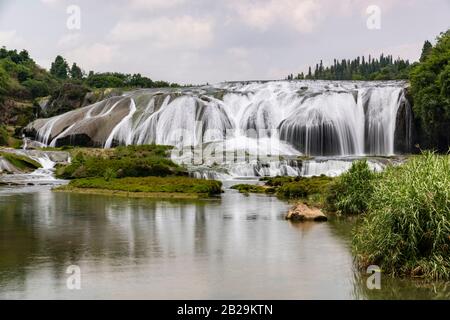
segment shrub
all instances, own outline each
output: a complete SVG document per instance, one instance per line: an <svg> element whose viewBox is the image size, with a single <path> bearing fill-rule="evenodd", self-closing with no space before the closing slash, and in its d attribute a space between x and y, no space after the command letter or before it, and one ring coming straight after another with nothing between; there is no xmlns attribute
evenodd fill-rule
<svg viewBox="0 0 450 320"><path fill-rule="evenodd" d="M30 91L31 95L33 98L42 97L48 96L50 91L48 85L43 81L41 81L30 79L28 80L27 80L22 83L24 87L25 87Z"/></svg>
<svg viewBox="0 0 450 320"><path fill-rule="evenodd" d="M353 246L359 266L364 267L373 264L380 266L384 272L393 275L419 276L429 279L450 279L450 156L440 156L430 153L412 158L405 165L396 167L389 167L375 183L369 211L361 224L356 230Z"/></svg>
<svg viewBox="0 0 450 320"><path fill-rule="evenodd" d="M239 184L231 187L231 189L237 190L241 193L247 194L250 193L265 193L267 189L262 186L246 184Z"/></svg>
<svg viewBox="0 0 450 320"><path fill-rule="evenodd" d="M8 146L9 135L7 129L2 125L0 125L0 146Z"/></svg>
<svg viewBox="0 0 450 320"><path fill-rule="evenodd" d="M327 206L330 211L336 211L345 214L357 214L366 212L368 208L369 202L373 192L373 182L377 175L369 167L367 161L361 160L353 163L349 171L345 173L335 180L334 184L329 187L328 193L326 198Z"/></svg>
<svg viewBox="0 0 450 320"><path fill-rule="evenodd" d="M282 183L282 179L278 179L270 182L272 185L276 185L281 182L281 185L277 190L276 194L280 197L285 198L306 198L311 195L324 193L333 179L329 177L323 175L318 177L317 176L308 178L304 177L299 177L295 178L290 182Z"/></svg>
<svg viewBox="0 0 450 320"><path fill-rule="evenodd" d="M146 146L138 146L120 147L111 152L102 150L95 154L95 149L75 149L72 164L57 170L57 176L64 179L86 178L93 177L102 177L107 179L112 178L157 176L180 175L187 175L184 169L173 162L168 157L168 151L171 147L152 145Z"/></svg>

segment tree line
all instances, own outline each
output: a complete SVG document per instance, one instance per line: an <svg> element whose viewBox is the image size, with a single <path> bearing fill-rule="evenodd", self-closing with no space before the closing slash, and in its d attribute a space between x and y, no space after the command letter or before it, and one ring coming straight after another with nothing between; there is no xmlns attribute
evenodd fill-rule
<svg viewBox="0 0 450 320"><path fill-rule="evenodd" d="M309 66L307 74L299 73L295 76L291 74L287 76L287 80L301 80L305 79L310 80L384 80L407 79L411 66L409 61L398 58L394 60L392 55L386 55L382 54L377 58L373 58L370 54L367 59L365 56L358 57L352 60L346 59L339 60L335 59L333 65L325 67L322 60L313 67Z"/></svg>
<svg viewBox="0 0 450 320"><path fill-rule="evenodd" d="M138 73L136 74L128 74L113 72L97 73L91 70L86 74L76 62L69 66L69 64L62 56L58 55L53 62L49 71L37 65L26 50L9 50L4 47L0 47L0 104L7 97L18 100L28 100L48 96L62 88L68 83L76 85L83 86L87 89L104 88L147 88L170 87L178 87L178 84L164 81L155 81Z"/></svg>
<svg viewBox="0 0 450 320"><path fill-rule="evenodd" d="M179 85L175 83L171 83L164 81L154 81L147 77L143 76L139 73L135 74L127 74L115 72L96 73L90 70L87 74L74 62L70 68L66 60L62 56L58 55L52 64L50 70L50 74L61 80L65 80L70 79L82 82L92 88L148 88L171 87L179 87Z"/></svg>

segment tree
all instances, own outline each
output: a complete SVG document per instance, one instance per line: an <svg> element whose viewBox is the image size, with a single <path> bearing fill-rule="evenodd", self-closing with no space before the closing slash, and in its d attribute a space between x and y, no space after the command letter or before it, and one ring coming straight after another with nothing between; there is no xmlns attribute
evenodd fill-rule
<svg viewBox="0 0 450 320"><path fill-rule="evenodd" d="M427 39L424 44L422 50L421 56L420 58L420 62L424 62L427 57L430 53L432 49L433 45L432 47L431 41L430 43Z"/></svg>
<svg viewBox="0 0 450 320"><path fill-rule="evenodd" d="M312 72L311 67L310 65L308 72L307 79L312 79Z"/></svg>
<svg viewBox="0 0 450 320"><path fill-rule="evenodd" d="M81 80L83 77L83 73L80 67L78 67L76 63L73 63L71 68L70 71L70 75L72 79Z"/></svg>
<svg viewBox="0 0 450 320"><path fill-rule="evenodd" d="M54 76L60 79L67 79L68 77L69 68L68 64L64 58L62 56L58 55L55 59L51 66L50 73Z"/></svg>
<svg viewBox="0 0 450 320"><path fill-rule="evenodd" d="M443 152L447 152L450 145L450 61L450 29L438 38L435 46L428 50L423 61L414 67L410 75L411 87L411 91L414 101L413 108L415 115L419 122L420 138L420 142L424 148L435 148Z"/></svg>
<svg viewBox="0 0 450 320"><path fill-rule="evenodd" d="M43 97L48 96L50 92L49 89L48 84L47 86L46 82L32 79L30 79L23 82L23 84L30 92L33 99L39 97Z"/></svg>
<svg viewBox="0 0 450 320"><path fill-rule="evenodd" d="M0 64L0 103L3 99L3 97L7 92L9 85L9 77L7 73Z"/></svg>

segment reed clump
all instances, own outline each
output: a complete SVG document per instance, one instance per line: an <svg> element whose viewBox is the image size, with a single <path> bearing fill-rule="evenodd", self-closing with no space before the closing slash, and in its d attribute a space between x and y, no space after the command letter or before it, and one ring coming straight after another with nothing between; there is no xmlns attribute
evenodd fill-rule
<svg viewBox="0 0 450 320"><path fill-rule="evenodd" d="M366 215L356 229L354 234L353 247L357 263L364 268L370 265L379 265L384 273L396 276L406 276L419 277L430 280L450 280L450 156L427 152L420 156L413 157L408 162L401 166L390 166L373 182L373 190Z"/></svg>

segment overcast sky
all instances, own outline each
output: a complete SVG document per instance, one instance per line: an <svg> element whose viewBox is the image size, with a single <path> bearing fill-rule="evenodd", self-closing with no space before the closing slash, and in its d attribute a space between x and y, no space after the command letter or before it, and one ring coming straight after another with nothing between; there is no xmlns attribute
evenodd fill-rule
<svg viewBox="0 0 450 320"><path fill-rule="evenodd" d="M288 73L306 71L307 67L323 59L324 63L329 63L335 58L351 58L361 55L377 55L382 52L414 60L418 59L424 39L434 40L437 35L450 27L450 0L199 0L28 0L24 1L0 0L0 45L8 48L27 49L35 60L42 66L48 68L56 55L61 54L71 63L76 62L86 71L117 71L127 73L141 73L155 80L197 84L219 82L228 80L283 79ZM369 29L366 22L370 17L366 9L371 5L377 5L381 10L380 29ZM68 29L67 20L74 17L66 11L71 4L80 7L81 29Z"/></svg>

